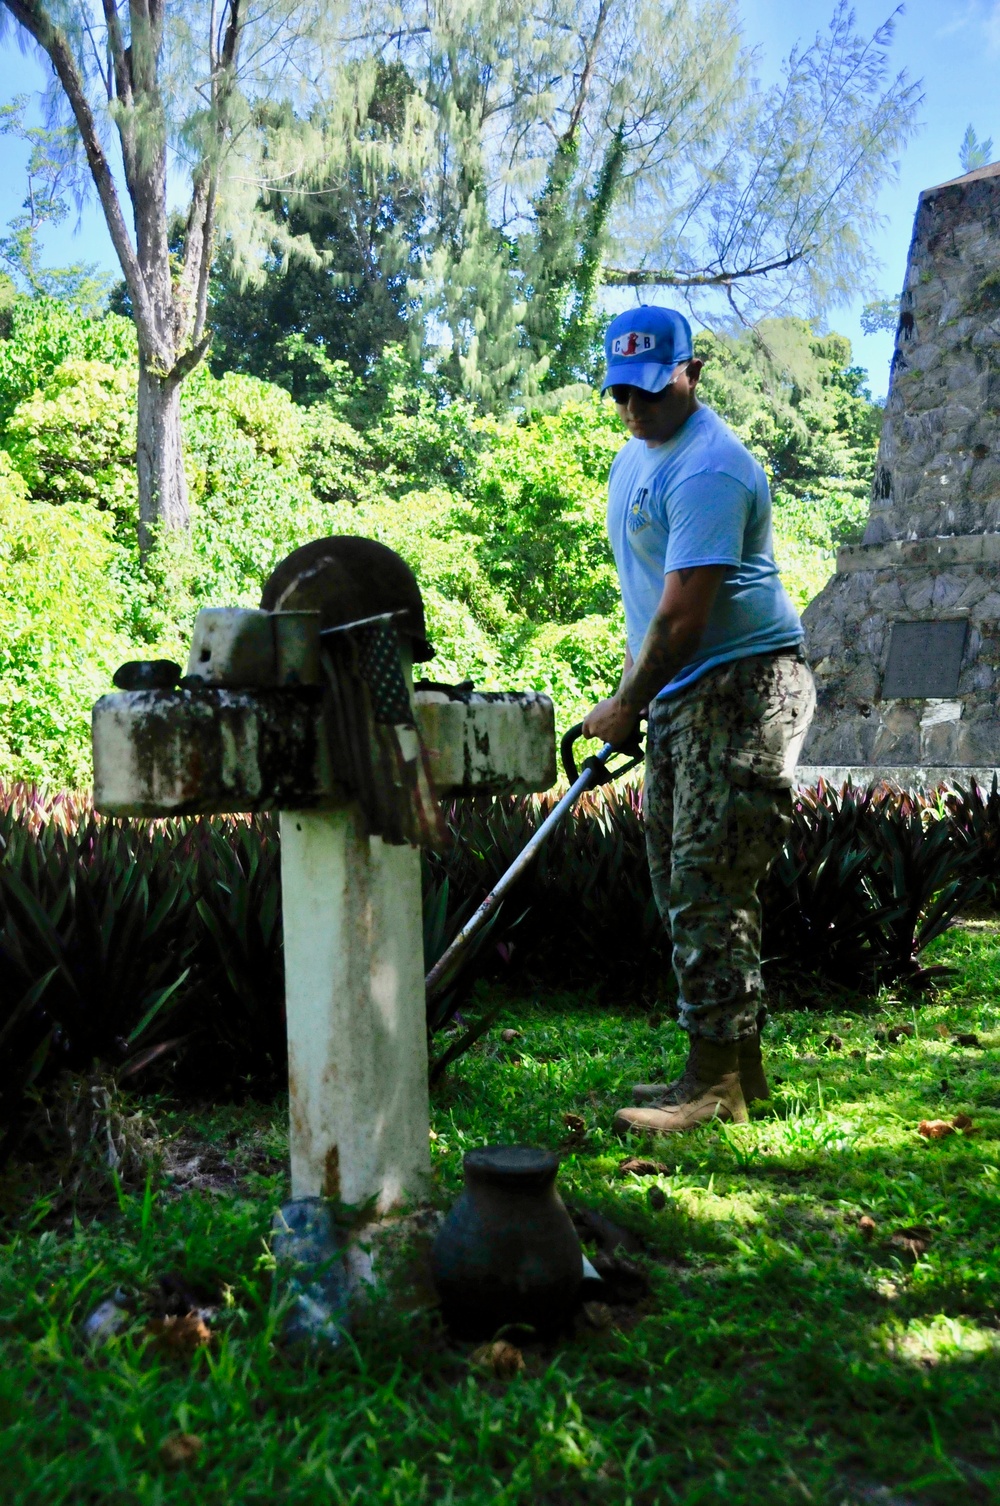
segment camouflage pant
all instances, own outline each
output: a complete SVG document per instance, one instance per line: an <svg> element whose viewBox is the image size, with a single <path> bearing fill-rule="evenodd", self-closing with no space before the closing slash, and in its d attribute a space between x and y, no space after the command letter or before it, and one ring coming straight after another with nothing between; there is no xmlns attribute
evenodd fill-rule
<svg viewBox="0 0 1000 1506"><path fill-rule="evenodd" d="M655 899L673 942L673 964L679 986L679 1021L685 1032L718 1040L732 1040L753 1032L761 1003L760 946L761 913L757 890L791 825L791 776L814 710L815 692L809 667L794 652L745 658L711 671L678 698L656 701L651 705L647 744L644 803L647 850Z"/></svg>

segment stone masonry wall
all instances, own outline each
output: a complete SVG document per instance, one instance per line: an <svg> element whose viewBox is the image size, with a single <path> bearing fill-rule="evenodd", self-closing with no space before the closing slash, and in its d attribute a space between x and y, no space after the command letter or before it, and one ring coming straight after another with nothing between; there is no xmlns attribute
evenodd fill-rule
<svg viewBox="0 0 1000 1506"><path fill-rule="evenodd" d="M836 574L803 615L819 693L818 713L802 758L809 765L1000 765L1000 163L922 194L915 219L868 522L862 545L840 552ZM957 693L953 701L882 700L881 691L893 622L964 618L969 622Z"/></svg>
<svg viewBox="0 0 1000 1506"><path fill-rule="evenodd" d="M997 427L1000 410L1000 164L921 195L914 225L869 518L864 543L1000 530L1000 450Z"/></svg>

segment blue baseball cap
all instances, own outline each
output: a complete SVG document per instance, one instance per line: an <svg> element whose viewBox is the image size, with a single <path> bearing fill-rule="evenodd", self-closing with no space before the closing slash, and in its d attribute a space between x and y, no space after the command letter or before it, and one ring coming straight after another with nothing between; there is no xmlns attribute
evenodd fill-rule
<svg viewBox="0 0 1000 1506"><path fill-rule="evenodd" d="M612 384L628 384L656 394L666 387L678 366L693 358L692 331L685 317L672 309L656 306L640 305L618 316L609 325L605 337L607 372L601 389L602 393Z"/></svg>

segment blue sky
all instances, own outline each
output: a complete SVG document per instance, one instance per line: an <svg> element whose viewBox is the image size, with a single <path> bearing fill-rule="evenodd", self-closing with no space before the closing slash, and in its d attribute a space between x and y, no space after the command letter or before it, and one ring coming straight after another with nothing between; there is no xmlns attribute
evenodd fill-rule
<svg viewBox="0 0 1000 1506"><path fill-rule="evenodd" d="M886 294L900 290L917 197L920 190L959 175L958 146L967 124L972 123L981 139L992 135L997 144L994 156L1000 157L1000 109L996 87L1000 56L1000 0L910 0L898 19L892 52L896 69L905 69L912 79L922 81L925 98L920 111L921 128L901 159L899 183L886 186L879 206L886 222L878 239L875 277ZM829 22L834 0L741 0L746 40L760 49L762 70L766 78L798 39L808 40ZM99 209L93 203L49 235L48 250L52 264L88 259L113 270L117 267ZM873 393L885 394L891 345L889 336L864 336L859 325L861 298L851 307L831 310L829 324L852 338L856 359L869 370ZM12 25L0 45L0 103L17 94L39 90L47 78L37 60L19 50ZM23 154L17 143L1 137L3 154L0 178L0 225L18 211L24 191ZM856 0L855 8L860 26L871 32L893 9L885 0Z"/></svg>
<svg viewBox="0 0 1000 1506"><path fill-rule="evenodd" d="M918 117L922 126L902 156L898 182L884 188L879 207L886 222L875 244L879 263L873 272L883 292L895 295L901 290L914 213L920 191L960 175L958 149L966 127L971 122L980 138L994 137L993 158L1000 158L1000 109L996 80L1000 67L1000 0L910 0L897 20L892 52L895 68L922 82L924 98ZM808 39L827 24L833 8L829 0L741 0L747 41L759 44L768 63L778 61L797 37ZM885 395L893 340L888 335L864 336L859 325L861 298L851 308L831 310L828 323L852 339L856 360L868 369L874 395ZM892 6L883 0L854 0L859 26L871 32L892 13Z"/></svg>

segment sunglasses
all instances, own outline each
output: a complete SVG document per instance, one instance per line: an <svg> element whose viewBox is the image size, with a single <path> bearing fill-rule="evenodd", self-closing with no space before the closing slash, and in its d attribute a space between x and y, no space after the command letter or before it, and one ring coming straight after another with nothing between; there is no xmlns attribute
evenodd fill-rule
<svg viewBox="0 0 1000 1506"><path fill-rule="evenodd" d="M614 384L609 389L616 404L626 405L634 391L642 401L653 405L663 400L668 396L671 384L668 383L660 392L651 392L631 384Z"/></svg>

